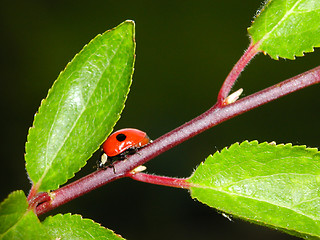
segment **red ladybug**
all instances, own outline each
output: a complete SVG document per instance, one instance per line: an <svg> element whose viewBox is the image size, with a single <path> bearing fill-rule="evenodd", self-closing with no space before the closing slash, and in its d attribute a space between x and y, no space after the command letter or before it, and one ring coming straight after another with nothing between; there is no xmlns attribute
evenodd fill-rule
<svg viewBox="0 0 320 240"><path fill-rule="evenodd" d="M122 129L117 131L110 135L104 143L103 142L102 148L105 154L102 155L99 165L99 168L104 168L108 166L112 166L115 161L125 160L128 155L132 155L139 149L151 142L150 138L148 137L146 133L137 129L129 128L125 128L127 129Z"/></svg>

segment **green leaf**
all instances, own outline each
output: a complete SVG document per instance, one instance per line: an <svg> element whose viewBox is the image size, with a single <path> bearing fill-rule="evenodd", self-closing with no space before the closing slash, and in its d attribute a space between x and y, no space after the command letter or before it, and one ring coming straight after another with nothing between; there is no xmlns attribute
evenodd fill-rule
<svg viewBox="0 0 320 240"><path fill-rule="evenodd" d="M3 201L0 206L0 239L22 239L20 240L29 239L50 239L47 234L45 230L32 210L28 210L28 204L25 196L23 191L16 191L11 193L8 198Z"/></svg>
<svg viewBox="0 0 320 240"><path fill-rule="evenodd" d="M261 51L268 54L274 59L278 59L278 57L293 59L297 56L303 56L305 52L310 52L314 51L314 47L320 47L320 0L273 0L268 2L257 16L252 26L248 30L250 36L253 44L258 44Z"/></svg>
<svg viewBox="0 0 320 240"><path fill-rule="evenodd" d="M271 143L263 143L259 145L257 141L235 144L207 158L205 162L200 165L188 181L192 184L191 195L200 201L223 212L248 221L278 229L297 236L306 238L319 239L320 235L320 153L315 149L309 149L304 146L278 145Z"/></svg>
<svg viewBox="0 0 320 240"><path fill-rule="evenodd" d="M52 216L46 218L43 224L46 227L49 234L56 239L98 239L119 240L124 239L112 231L101 226L97 223L94 222L90 219L84 219L79 215L75 215L67 214L63 215L59 214L52 217Z"/></svg>
<svg viewBox="0 0 320 240"><path fill-rule="evenodd" d="M106 138L119 118L131 84L133 71L135 46L134 37L134 22L126 21L117 27L98 36L87 45L72 61L60 75L49 92L47 97L42 103L38 113L36 114L33 127L29 131L28 140L26 144L26 167L30 178L38 191L54 190L73 176L86 162L99 147Z"/></svg>

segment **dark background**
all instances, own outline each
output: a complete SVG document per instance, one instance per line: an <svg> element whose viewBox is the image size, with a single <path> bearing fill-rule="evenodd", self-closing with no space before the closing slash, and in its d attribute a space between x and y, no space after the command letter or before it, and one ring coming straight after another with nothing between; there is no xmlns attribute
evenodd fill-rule
<svg viewBox="0 0 320 240"><path fill-rule="evenodd" d="M34 114L58 74L80 49L98 34L116 26L128 18L136 22L137 55L132 87L121 119L115 128L132 127L144 130L154 139L202 113L215 103L216 97L223 80L249 44L246 30L260 5L259 1L188 1L101 1L3 1L0 8L1 46L1 80L0 97L2 134L1 143L1 201L13 190L22 189L27 195L30 185L24 166L24 146L28 129L32 124ZM235 219L231 222L216 211L190 198L187 191L137 182L129 179L123 179L105 186L54 210L51 214L71 212L96 221L122 235L129 240L160 239L297 239L281 233ZM272 141L283 143L304 144L311 147L319 147L319 85L300 91L268 104L215 127L158 157L147 164L148 172L167 176L188 177L195 167L210 154L234 143L245 140ZM289 78L319 65L320 51L316 51L296 60L274 60L260 53L241 76L233 90L244 88L244 96ZM93 171L96 155L75 178L83 176Z"/></svg>

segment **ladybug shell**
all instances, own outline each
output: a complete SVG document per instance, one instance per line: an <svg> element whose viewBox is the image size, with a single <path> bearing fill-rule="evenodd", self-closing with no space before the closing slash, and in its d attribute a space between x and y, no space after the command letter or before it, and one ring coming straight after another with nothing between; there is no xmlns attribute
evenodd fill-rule
<svg viewBox="0 0 320 240"><path fill-rule="evenodd" d="M112 157L118 155L122 153L130 148L139 148L149 143L151 141L150 140L146 133L137 129L129 128L125 128L127 129L122 129L117 131L110 135L104 143L102 147L103 147L103 150L108 157Z"/></svg>

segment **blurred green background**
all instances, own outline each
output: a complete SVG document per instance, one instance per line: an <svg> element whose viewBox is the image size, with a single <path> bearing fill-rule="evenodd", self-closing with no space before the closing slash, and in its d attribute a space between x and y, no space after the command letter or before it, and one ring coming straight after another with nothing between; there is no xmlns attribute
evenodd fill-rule
<svg viewBox="0 0 320 240"><path fill-rule="evenodd" d="M261 3L257 1L189 1L53 1L2 1L0 10L1 44L1 91L0 96L2 136L1 141L1 201L13 190L21 189L28 193L30 185L24 166L24 146L28 129L32 124L34 114L58 74L80 49L98 34L116 26L128 18L136 22L137 55L132 87L121 119L115 128L132 127L146 131L150 137L154 139L202 113L215 103L216 97L223 80L249 44L246 30ZM130 240L157 239L297 239L281 233L235 219L231 222L216 211L190 198L187 191L142 183L124 179L105 186L54 210L50 214L72 212L90 218ZM297 92L228 121L198 136L158 157L147 164L148 172L177 177L188 177L195 167L210 154L234 143L245 140L274 141L282 143L304 144L311 147L319 147L319 85ZM294 61L288 60L275 61L260 53L241 76L233 90L243 87L245 96L320 65L320 49ZM93 156L84 169L75 176L80 177L92 172L97 156Z"/></svg>

